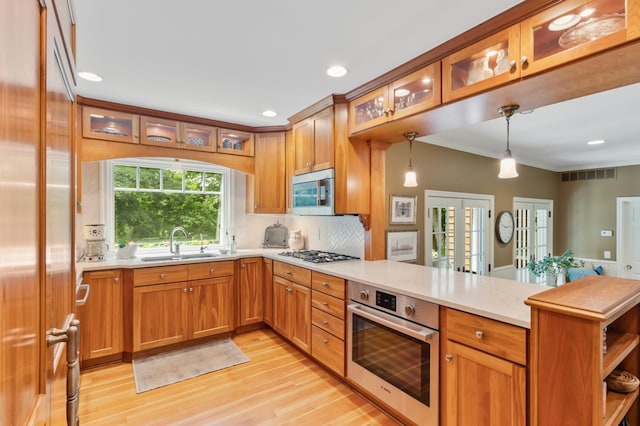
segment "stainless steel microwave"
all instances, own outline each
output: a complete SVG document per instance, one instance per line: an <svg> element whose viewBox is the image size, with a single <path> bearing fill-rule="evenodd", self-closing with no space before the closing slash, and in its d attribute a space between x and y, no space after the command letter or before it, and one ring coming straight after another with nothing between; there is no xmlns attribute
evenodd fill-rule
<svg viewBox="0 0 640 426"><path fill-rule="evenodd" d="M293 198L292 213L299 215L335 215L334 202L335 170L332 168L294 176L292 182L293 190Z"/></svg>

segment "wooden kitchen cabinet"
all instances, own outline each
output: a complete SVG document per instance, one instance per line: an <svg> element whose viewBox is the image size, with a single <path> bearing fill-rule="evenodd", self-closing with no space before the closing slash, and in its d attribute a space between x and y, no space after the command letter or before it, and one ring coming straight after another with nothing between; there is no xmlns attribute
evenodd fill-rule
<svg viewBox="0 0 640 426"><path fill-rule="evenodd" d="M140 124L141 144L210 152L214 152L216 149L215 143L216 139L216 128L208 126L194 124L146 116L140 117Z"/></svg>
<svg viewBox="0 0 640 426"><path fill-rule="evenodd" d="M240 260L240 310L240 325L245 325L263 322L263 279L262 268L263 264L261 256L260 257L244 258Z"/></svg>
<svg viewBox="0 0 640 426"><path fill-rule="evenodd" d="M254 135L253 133L236 130L226 129L218 129L217 148L217 152L227 154L253 157L255 152Z"/></svg>
<svg viewBox="0 0 640 426"><path fill-rule="evenodd" d="M345 376L345 322L346 314L345 309L346 287L344 279L312 271L312 319L312 338L311 353L313 357L341 376Z"/></svg>
<svg viewBox="0 0 640 426"><path fill-rule="evenodd" d="M310 283L311 271L304 268L297 267L280 262L274 260L273 293L273 329L304 351L309 353L311 348L311 296ZM299 282L296 278L300 278Z"/></svg>
<svg viewBox="0 0 640 426"><path fill-rule="evenodd" d="M134 269L132 273L132 302L131 306L132 330L131 351L136 352L230 331L234 330L234 305L233 301L234 261L210 262Z"/></svg>
<svg viewBox="0 0 640 426"><path fill-rule="evenodd" d="M520 26L522 56L527 58L527 62L522 67L522 76L534 74L591 54L608 49L640 37L640 0L571 0L562 2L522 22ZM610 66L603 63L604 67Z"/></svg>
<svg viewBox="0 0 640 426"><path fill-rule="evenodd" d="M440 61L412 73L390 84L373 91L351 102L349 106L349 129L351 134L374 127L392 120L406 117L429 109L439 105L441 101Z"/></svg>
<svg viewBox="0 0 640 426"><path fill-rule="evenodd" d="M295 155L294 174L301 174L333 167L334 163L334 155L333 108L329 107L307 118L293 126L293 135L295 146Z"/></svg>
<svg viewBox="0 0 640 426"><path fill-rule="evenodd" d="M286 190L287 186L285 180L285 132L255 134L255 174L247 175L246 184L247 189L246 204L246 213L286 213Z"/></svg>
<svg viewBox="0 0 640 426"><path fill-rule="evenodd" d="M527 374L526 365L527 337L526 330L512 325L447 308L441 308L441 338L444 344L444 361L442 383L444 398L441 398L441 414L444 425L463 425L470 424L500 426L525 426L527 422Z"/></svg>
<svg viewBox="0 0 640 426"><path fill-rule="evenodd" d="M530 368L531 372L530 421L531 426L575 424L580 425L618 425L626 415L631 425L640 425L640 414L637 389L629 393L619 393L606 389L605 380L614 369L619 368L637 377L640 373L640 353L638 347L640 340L640 281L604 276L589 276L573 282L529 297L525 302L531 309Z"/></svg>
<svg viewBox="0 0 640 426"><path fill-rule="evenodd" d="M140 116L135 114L109 110L94 107L82 106L82 134L84 138L95 139L136 144L140 142L140 135L139 131L140 121Z"/></svg>
<svg viewBox="0 0 640 426"><path fill-rule="evenodd" d="M446 57L442 61L442 102L446 103L475 94L520 78L521 74L520 69L520 35L519 26L517 24L484 39Z"/></svg>
<svg viewBox="0 0 640 426"><path fill-rule="evenodd" d="M77 313L81 323L80 332L80 358L83 367L89 364L96 364L88 360L107 358L123 353L123 295L122 272L118 270L88 271L83 274L83 283L90 285L89 296L85 304L77 307Z"/></svg>
<svg viewBox="0 0 640 426"><path fill-rule="evenodd" d="M263 286L263 320L268 326L273 326L273 259L263 258L262 272L263 276L262 278Z"/></svg>

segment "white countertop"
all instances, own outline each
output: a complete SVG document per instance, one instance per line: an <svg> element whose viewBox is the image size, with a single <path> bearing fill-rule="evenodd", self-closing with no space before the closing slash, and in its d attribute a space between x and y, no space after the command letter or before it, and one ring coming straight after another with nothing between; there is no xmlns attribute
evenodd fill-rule
<svg viewBox="0 0 640 426"><path fill-rule="evenodd" d="M436 303L441 305L526 328L530 328L530 308L523 302L530 296L548 289L548 287L498 278L437 269L430 267L386 260L374 261L348 261L332 263L316 264L278 255L283 249L258 249L254 250L240 250L234 254L221 255L209 258L161 262L146 262L139 259L112 259L102 262L81 262L77 264L79 272L86 271L119 268L133 268L163 266L176 264L230 260L254 256L261 256L307 268L313 270L379 287L383 289Z"/></svg>

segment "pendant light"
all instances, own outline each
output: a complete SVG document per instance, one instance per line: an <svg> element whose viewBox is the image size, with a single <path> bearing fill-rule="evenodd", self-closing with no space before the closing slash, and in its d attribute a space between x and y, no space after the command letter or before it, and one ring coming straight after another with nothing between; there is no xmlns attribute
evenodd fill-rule
<svg viewBox="0 0 640 426"><path fill-rule="evenodd" d="M509 144L510 117L519 109L519 105L508 105L498 108L498 113L505 117L507 122L507 147L505 151L504 156L500 163L500 170L497 178L504 179L514 178L519 176L516 168L516 164L515 160L512 156Z"/></svg>
<svg viewBox="0 0 640 426"><path fill-rule="evenodd" d="M406 172L403 187L417 187L418 185L416 178L416 174L414 170L413 170L411 157L412 149L412 144L414 140L419 134L416 132L408 132L404 133L404 137L409 141L409 164L408 168Z"/></svg>

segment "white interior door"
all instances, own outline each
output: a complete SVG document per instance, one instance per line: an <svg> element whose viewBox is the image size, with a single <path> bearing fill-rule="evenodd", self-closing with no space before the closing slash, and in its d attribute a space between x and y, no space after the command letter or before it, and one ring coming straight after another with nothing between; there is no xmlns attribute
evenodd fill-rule
<svg viewBox="0 0 640 426"><path fill-rule="evenodd" d="M618 197L617 213L618 217L617 224L617 262L619 271L618 275L625 278L640 279L640 197Z"/></svg>
<svg viewBox="0 0 640 426"><path fill-rule="evenodd" d="M549 254L553 254L553 200L518 198L517 196L514 200L515 234L514 255L516 269L521 269L526 268L529 260L539 260Z"/></svg>
<svg viewBox="0 0 640 426"><path fill-rule="evenodd" d="M478 194L442 193L438 191L426 191L426 218L425 229L430 231L425 234L425 264L439 268L484 275L488 274L491 262L491 220L489 216L493 203L493 196Z"/></svg>

